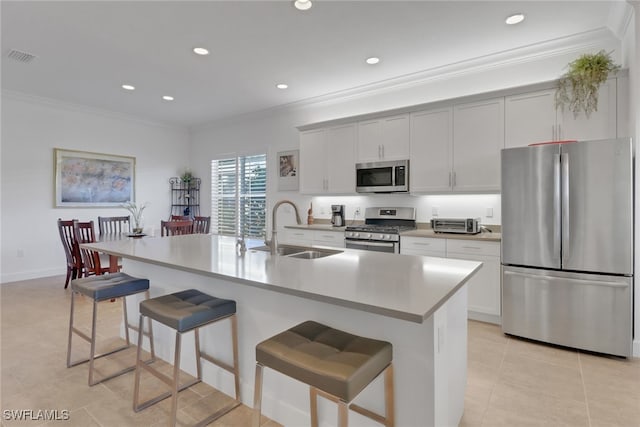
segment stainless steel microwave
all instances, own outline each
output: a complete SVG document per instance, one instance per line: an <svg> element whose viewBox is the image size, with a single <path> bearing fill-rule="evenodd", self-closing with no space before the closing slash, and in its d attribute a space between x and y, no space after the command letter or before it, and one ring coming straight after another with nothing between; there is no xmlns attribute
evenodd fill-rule
<svg viewBox="0 0 640 427"><path fill-rule="evenodd" d="M364 163L360 163L356 164L356 191L360 193L378 193L409 192L409 160L400 160L398 161L387 161Z"/></svg>

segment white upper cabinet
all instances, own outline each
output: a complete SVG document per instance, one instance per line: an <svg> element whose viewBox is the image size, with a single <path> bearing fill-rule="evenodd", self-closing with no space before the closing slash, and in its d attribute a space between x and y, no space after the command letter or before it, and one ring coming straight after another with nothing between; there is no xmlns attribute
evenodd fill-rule
<svg viewBox="0 0 640 427"><path fill-rule="evenodd" d="M415 192L439 192L451 190L453 126L453 111L451 107L414 113L411 116L410 177L410 191Z"/></svg>
<svg viewBox="0 0 640 427"><path fill-rule="evenodd" d="M576 116L568 109L555 109L555 89L550 89L505 97L505 144L506 148L526 146L533 143L562 140L589 140L615 138L617 134L617 114L616 79L610 79L601 86L598 97L598 110L590 114L589 118L582 112Z"/></svg>
<svg viewBox="0 0 640 427"><path fill-rule="evenodd" d="M526 146L532 143L551 141L556 139L556 131L555 90L546 90L524 94L505 97L505 148Z"/></svg>
<svg viewBox="0 0 640 427"><path fill-rule="evenodd" d="M405 160L409 158L410 133L409 120L409 114L394 116L360 122L358 124L357 163L373 162L387 160Z"/></svg>
<svg viewBox="0 0 640 427"><path fill-rule="evenodd" d="M500 150L504 148L504 98L497 98L478 102L458 105L454 106L453 132L453 163L452 182L454 191L500 191Z"/></svg>
<svg viewBox="0 0 640 427"><path fill-rule="evenodd" d="M356 124L349 124L340 126L300 132L300 192L304 194L317 194L330 193L334 194L355 193L355 158Z"/></svg>

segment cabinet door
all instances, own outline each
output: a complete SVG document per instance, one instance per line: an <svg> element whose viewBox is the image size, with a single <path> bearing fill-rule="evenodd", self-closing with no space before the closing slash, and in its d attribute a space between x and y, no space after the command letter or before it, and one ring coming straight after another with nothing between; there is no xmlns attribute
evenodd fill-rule
<svg viewBox="0 0 640 427"><path fill-rule="evenodd" d="M451 190L452 150L452 120L453 114L451 108L440 109L412 114L411 119L410 156L410 192L435 192Z"/></svg>
<svg viewBox="0 0 640 427"><path fill-rule="evenodd" d="M409 158L410 136L409 114L404 115L389 117L381 119L382 132L381 151L381 158L385 160L405 160Z"/></svg>
<svg viewBox="0 0 640 427"><path fill-rule="evenodd" d="M610 79L601 86L598 95L598 107L597 111L592 112L588 118L582 111L576 116L569 110L558 109L559 139L591 140L615 138L617 134L617 124L616 119L617 115L616 84L616 79Z"/></svg>
<svg viewBox="0 0 640 427"><path fill-rule="evenodd" d="M316 194L325 192L326 184L326 137L326 133L324 129L319 130L305 131L300 134L300 192L308 194Z"/></svg>
<svg viewBox="0 0 640 427"><path fill-rule="evenodd" d="M505 148L526 146L532 143L551 141L556 139L556 120L555 97L555 89L535 92L511 96L505 98Z"/></svg>
<svg viewBox="0 0 640 427"><path fill-rule="evenodd" d="M500 151L504 146L504 97L475 103L456 105L454 109L453 154L453 191L500 191Z"/></svg>
<svg viewBox="0 0 640 427"><path fill-rule="evenodd" d="M279 243L286 243L295 245L306 246L311 246L313 241L313 231L309 230L290 228L283 228L283 235Z"/></svg>
<svg viewBox="0 0 640 427"><path fill-rule="evenodd" d="M330 193L355 193L355 150L357 130L355 123L327 129L327 158L326 156L327 168L326 176L327 182L327 191Z"/></svg>
<svg viewBox="0 0 640 427"><path fill-rule="evenodd" d="M500 259L499 255L500 251L500 244L497 242L481 242L470 240L447 239L447 258L452 258L482 262L484 266L468 281L468 310L474 312L497 316L501 316L501 290Z"/></svg>
<svg viewBox="0 0 640 427"><path fill-rule="evenodd" d="M371 120L358 123L357 163L361 163L372 162L381 160L382 144L382 125L380 120Z"/></svg>

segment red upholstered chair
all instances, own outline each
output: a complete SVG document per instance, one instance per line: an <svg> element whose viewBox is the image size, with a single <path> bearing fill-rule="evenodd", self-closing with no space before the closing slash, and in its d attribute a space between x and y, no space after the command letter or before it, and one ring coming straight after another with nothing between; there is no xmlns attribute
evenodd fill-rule
<svg viewBox="0 0 640 427"><path fill-rule="evenodd" d="M67 272L64 289L67 288L71 279L75 279L82 276L83 269L83 265L77 242L76 243L73 227L73 220L66 220L58 219L57 224L60 236L65 253L67 264Z"/></svg>
<svg viewBox="0 0 640 427"><path fill-rule="evenodd" d="M189 234L193 234L193 221L189 220L182 221L161 221L161 236L168 236Z"/></svg>

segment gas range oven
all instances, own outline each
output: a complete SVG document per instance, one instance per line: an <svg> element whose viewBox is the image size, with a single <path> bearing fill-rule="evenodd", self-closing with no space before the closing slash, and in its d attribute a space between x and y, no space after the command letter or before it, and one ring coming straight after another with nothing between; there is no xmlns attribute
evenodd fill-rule
<svg viewBox="0 0 640 427"><path fill-rule="evenodd" d="M372 207L365 210L365 222L363 225L351 226L347 226L345 230L345 244L346 248L359 249L382 252L395 253L399 253L400 232L416 228L415 212L415 208L405 207Z"/></svg>

